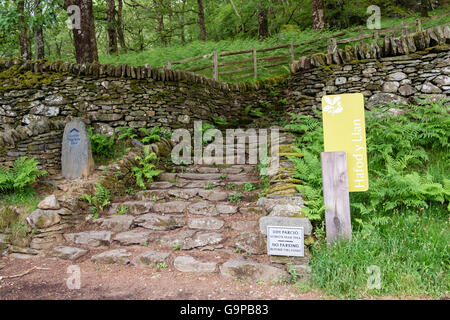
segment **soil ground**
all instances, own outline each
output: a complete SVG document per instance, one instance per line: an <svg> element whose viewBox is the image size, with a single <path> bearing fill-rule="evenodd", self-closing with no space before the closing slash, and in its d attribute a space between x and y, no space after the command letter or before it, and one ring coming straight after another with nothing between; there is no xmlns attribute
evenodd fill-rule
<svg viewBox="0 0 450 320"><path fill-rule="evenodd" d="M130 266L110 265L94 265L89 260L79 263L40 257L25 260L10 258L1 258L0 263L5 265L0 271L0 277L4 277L0 282L0 300L39 300L43 299L70 300L84 299L91 300L193 300L278 300L302 300L321 299L322 297L315 293L309 293L299 294L293 285L285 284L259 283L251 283L227 279L218 274L195 274L178 272L171 267L164 269L139 268ZM81 272L81 289L69 290L66 283L71 274L66 272L69 266L74 264L79 265ZM23 276L15 278L5 278L8 276L20 274L36 266L40 268L48 268L48 270L34 270Z"/></svg>

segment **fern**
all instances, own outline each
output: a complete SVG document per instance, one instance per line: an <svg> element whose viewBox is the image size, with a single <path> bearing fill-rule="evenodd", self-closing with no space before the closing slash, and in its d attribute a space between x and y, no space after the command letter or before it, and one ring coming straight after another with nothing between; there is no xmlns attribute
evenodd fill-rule
<svg viewBox="0 0 450 320"><path fill-rule="evenodd" d="M148 129L144 128L140 128L139 130L145 134L145 137L140 141L145 144L161 141L161 129L159 126L155 126L149 131Z"/></svg>
<svg viewBox="0 0 450 320"><path fill-rule="evenodd" d="M27 159L27 157L19 157L14 163L13 167L10 169L0 167L0 191L3 193L8 193L12 192L21 194L25 192L25 189L29 188L32 184L36 182L38 178L46 176L47 174L46 170L41 170L37 168L39 162L33 158Z"/></svg>
<svg viewBox="0 0 450 320"><path fill-rule="evenodd" d="M132 168L132 171L136 179L136 184L142 189L146 189L146 182L150 183L154 181L154 177L158 176L162 171L156 169L155 161L157 160L157 156L154 152L150 152L149 146L144 147L144 153L143 157L139 156L135 157L135 159L139 165Z"/></svg>
<svg viewBox="0 0 450 320"><path fill-rule="evenodd" d="M105 187L103 187L100 183L96 183L96 191L95 195L91 195L85 194L80 198L86 200L91 206L91 210L94 220L98 218L100 212L104 210L107 206L109 206L111 202L110 199L110 191Z"/></svg>
<svg viewBox="0 0 450 320"><path fill-rule="evenodd" d="M88 128L88 135L90 139L91 144L92 152L95 155L106 158L114 156L115 152L115 136L114 134L109 137L107 135L98 133L94 134L92 128Z"/></svg>
<svg viewBox="0 0 450 320"><path fill-rule="evenodd" d="M129 127L127 128L123 127L119 127L120 134L118 138L118 140L129 139L135 139L137 136L138 135L134 133L135 128L133 127Z"/></svg>

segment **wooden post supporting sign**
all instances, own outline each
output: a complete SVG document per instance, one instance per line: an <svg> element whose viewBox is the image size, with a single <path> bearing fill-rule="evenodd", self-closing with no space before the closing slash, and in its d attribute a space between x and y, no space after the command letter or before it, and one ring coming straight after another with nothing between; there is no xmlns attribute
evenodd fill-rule
<svg viewBox="0 0 450 320"><path fill-rule="evenodd" d="M351 239L351 228L350 207L348 183L347 164L347 156L346 152L321 152L324 203L326 208L325 215L327 243L331 243L343 239Z"/></svg>

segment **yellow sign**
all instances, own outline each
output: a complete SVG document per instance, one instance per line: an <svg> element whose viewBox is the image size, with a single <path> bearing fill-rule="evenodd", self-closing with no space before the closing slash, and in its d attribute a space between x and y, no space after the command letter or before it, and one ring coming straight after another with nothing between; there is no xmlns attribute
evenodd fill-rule
<svg viewBox="0 0 450 320"><path fill-rule="evenodd" d="M322 98L322 107L324 138L324 146L325 152L343 151L347 151L347 159L349 190L351 192L358 192L367 191L369 186L368 175L364 107L364 98L362 94L357 93L355 94L329 95Z"/></svg>

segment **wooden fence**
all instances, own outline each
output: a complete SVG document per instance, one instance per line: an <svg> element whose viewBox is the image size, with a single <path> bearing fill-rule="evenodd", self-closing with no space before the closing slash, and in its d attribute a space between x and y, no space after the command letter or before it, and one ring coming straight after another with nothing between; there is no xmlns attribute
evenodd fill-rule
<svg viewBox="0 0 450 320"><path fill-rule="evenodd" d="M268 74L280 73L285 65L287 71L289 64L305 55L324 51L326 48L330 54L335 51L339 45L344 45L360 41L363 42L368 39L375 39L386 36L393 35L400 30L403 36L412 31L422 31L422 24L434 20L450 15L450 12L446 12L423 20L419 19L412 23L406 25L402 20L402 26L373 30L369 34L365 34L362 27L352 29L351 31L359 31L359 35L352 37L341 39L337 38L346 34L346 32L340 32L324 37L296 43L285 44L259 49L254 48L250 49L236 51L214 52L206 55L194 57L176 61L167 61L165 69L174 69L176 66L203 60L208 60L207 64L202 65L191 68L181 68L188 71L205 74L215 80L225 80L226 77L233 77L229 81L233 82L251 78L256 79L261 73ZM219 58L245 54L249 57L243 59L219 61ZM303 46L311 44L316 44L305 48ZM283 50L287 50L287 53L282 53Z"/></svg>

